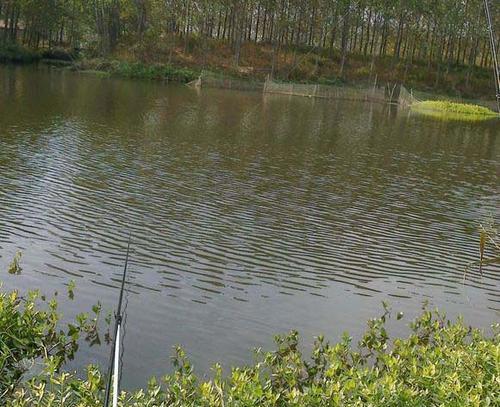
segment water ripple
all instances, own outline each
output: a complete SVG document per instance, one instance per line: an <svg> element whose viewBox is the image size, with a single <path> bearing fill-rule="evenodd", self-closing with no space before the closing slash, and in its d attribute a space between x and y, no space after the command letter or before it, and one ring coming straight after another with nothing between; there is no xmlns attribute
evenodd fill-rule
<svg viewBox="0 0 500 407"><path fill-rule="evenodd" d="M485 308L499 310L499 267L487 267L483 276L471 269L463 286L464 266L477 258L477 236L474 225L489 216L499 219L499 165L498 128L487 124L456 125L391 114L384 107L359 104L319 103L306 100L208 91L198 95L182 88L143 91L134 84L135 103L126 96L130 85L85 81L74 90L79 97L67 98L63 86L45 90L47 95L23 110L28 94L21 92L9 103L0 95L5 111L0 118L0 242L2 266L19 247L36 258L33 266L48 280L77 278L90 297L95 287L118 287L125 245L129 231L133 237L130 291L138 295L183 298L191 304L220 304L218 310L266 298L310 295L324 302L331 286L356 296L378 300L382 295L401 300L443 297L446 301L467 303L468 289L485 297ZM106 105L118 97L124 104Z"/></svg>

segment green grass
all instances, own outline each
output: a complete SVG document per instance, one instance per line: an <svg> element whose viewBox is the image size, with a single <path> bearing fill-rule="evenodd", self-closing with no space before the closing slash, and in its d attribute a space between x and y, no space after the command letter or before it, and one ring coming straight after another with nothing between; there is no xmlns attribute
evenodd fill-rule
<svg viewBox="0 0 500 407"><path fill-rule="evenodd" d="M477 121L490 119L499 117L499 114L485 107L472 104L461 103L446 101L433 101L429 100L415 103L411 106L411 109L419 113L441 119L448 120Z"/></svg>
<svg viewBox="0 0 500 407"><path fill-rule="evenodd" d="M134 63L120 62L113 65L111 73L120 76L134 78L156 80L163 80L186 83L196 79L199 75L199 73L191 69L175 67L167 64L160 64L148 65L138 62Z"/></svg>
<svg viewBox="0 0 500 407"><path fill-rule="evenodd" d="M113 76L137 79L152 80L161 80L173 82L187 83L198 78L199 72L188 68L178 67L167 64L146 64L139 62L132 62L116 60L100 59L93 59L89 60L84 60L75 65L80 72L96 74L100 76Z"/></svg>

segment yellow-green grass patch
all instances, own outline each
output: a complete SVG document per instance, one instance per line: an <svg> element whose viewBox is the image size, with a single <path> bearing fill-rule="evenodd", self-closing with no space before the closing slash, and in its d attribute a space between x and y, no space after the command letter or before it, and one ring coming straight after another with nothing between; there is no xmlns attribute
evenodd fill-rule
<svg viewBox="0 0 500 407"><path fill-rule="evenodd" d="M414 103L411 107L413 111L440 119L447 120L475 121L486 120L500 117L499 114L485 107L478 105L445 101L429 101L431 100Z"/></svg>

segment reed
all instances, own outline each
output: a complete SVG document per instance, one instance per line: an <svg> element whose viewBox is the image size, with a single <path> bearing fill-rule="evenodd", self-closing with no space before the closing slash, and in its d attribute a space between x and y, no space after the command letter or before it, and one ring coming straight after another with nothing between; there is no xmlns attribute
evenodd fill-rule
<svg viewBox="0 0 500 407"><path fill-rule="evenodd" d="M484 224L479 224L479 260L472 262L465 267L464 276L464 283L469 271L474 267L478 267L481 275L483 274L483 268L488 265L495 264L500 264L500 241L498 229L492 219L490 219Z"/></svg>

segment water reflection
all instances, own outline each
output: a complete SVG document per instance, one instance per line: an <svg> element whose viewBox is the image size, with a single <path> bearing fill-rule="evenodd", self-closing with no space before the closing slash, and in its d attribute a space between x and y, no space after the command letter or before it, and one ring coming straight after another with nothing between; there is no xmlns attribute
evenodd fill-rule
<svg viewBox="0 0 500 407"><path fill-rule="evenodd" d="M294 327L307 333L354 331L377 308L380 300L389 298L404 309L415 310L423 298L475 319L475 323L486 327L497 318L499 306L498 268L488 267L483 277L471 272L465 287L462 283L463 266L477 257L477 243L473 223L488 216L498 217L498 157L498 123L446 123L401 112L394 114L386 106L211 90L196 92L185 87L98 78L70 72L4 68L0 71L0 265L3 269L17 248L25 250L26 275L18 279L5 277L7 287L36 285L49 290L75 279L82 295L72 310L98 297L111 304L119 283L125 240L130 230L134 238L130 288L133 293L128 343L146 344L148 350L128 354L129 385L143 382L148 375L166 370L154 364L159 352L168 357L168 344L185 343L201 366L219 358L229 363L243 359L242 350L268 342L272 333ZM105 360L102 351L89 349L82 362ZM219 339L207 344L207 338Z"/></svg>

